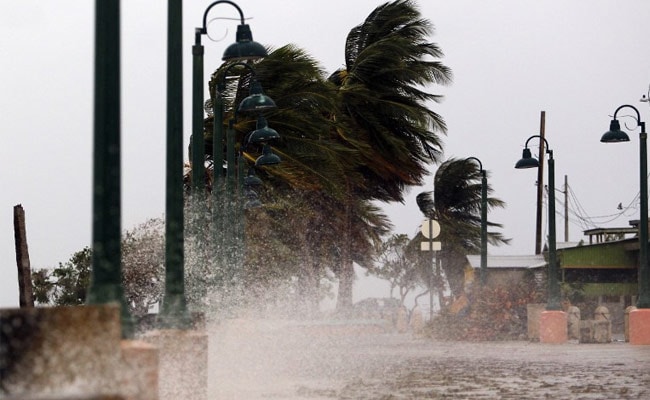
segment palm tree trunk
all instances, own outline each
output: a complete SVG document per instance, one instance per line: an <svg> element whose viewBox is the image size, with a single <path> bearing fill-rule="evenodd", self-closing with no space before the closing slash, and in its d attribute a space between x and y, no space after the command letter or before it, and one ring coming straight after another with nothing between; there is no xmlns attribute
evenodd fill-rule
<svg viewBox="0 0 650 400"><path fill-rule="evenodd" d="M338 312L346 312L350 310L352 306L352 298L354 274L354 270L352 261L342 261L341 270L339 274L339 282L337 302L336 308Z"/></svg>
<svg viewBox="0 0 650 400"><path fill-rule="evenodd" d="M316 317L319 309L319 276L318 265L309 257L301 270L301 275L299 276L298 297L298 305L299 315L297 317L309 319L312 319Z"/></svg>
<svg viewBox="0 0 650 400"><path fill-rule="evenodd" d="M352 306L354 271L353 262L351 254L351 220L352 222L350 201L346 201L345 210L345 226L341 249L341 262L339 274L339 283L336 310L340 313L344 313L350 310Z"/></svg>
<svg viewBox="0 0 650 400"><path fill-rule="evenodd" d="M443 250L441 255L442 269L444 272L453 298L456 299L463 295L464 291L464 256L454 252L446 252Z"/></svg>

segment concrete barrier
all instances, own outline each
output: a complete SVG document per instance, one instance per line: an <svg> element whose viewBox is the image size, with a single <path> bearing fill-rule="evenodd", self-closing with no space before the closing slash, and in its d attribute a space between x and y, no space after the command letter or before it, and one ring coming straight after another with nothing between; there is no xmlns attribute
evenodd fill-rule
<svg viewBox="0 0 650 400"><path fill-rule="evenodd" d="M541 313L539 323L539 339L540 343L561 344L568 342L568 328L567 315L564 311L554 310L546 310Z"/></svg>
<svg viewBox="0 0 650 400"><path fill-rule="evenodd" d="M52 396L62 398L80 394L119 394L116 384L116 371L120 368L121 362L120 350L121 330L118 306L81 306L69 307L0 309L0 379L2 388L6 395L21 398L32 398Z"/></svg>
<svg viewBox="0 0 650 400"><path fill-rule="evenodd" d="M208 337L206 331L165 329L150 331L141 336L142 340L157 347L159 354L158 396L162 400L207 400L208 375Z"/></svg>
<svg viewBox="0 0 650 400"><path fill-rule="evenodd" d="M568 334L568 338L571 339L579 340L580 336L580 329L581 313L579 308L575 306L569 306L567 312Z"/></svg>
<svg viewBox="0 0 650 400"><path fill-rule="evenodd" d="M611 332L611 322L606 320L583 320L580 324L580 336L579 343L610 343L612 339Z"/></svg>
<svg viewBox="0 0 650 400"><path fill-rule="evenodd" d="M612 323L611 314L608 308L601 305L596 308L594 312L595 330L594 329L595 338L596 343L606 343L611 342L612 338Z"/></svg>
<svg viewBox="0 0 650 400"><path fill-rule="evenodd" d="M650 345L650 309L638 309L630 311L629 327L630 326L629 330L630 344L637 345Z"/></svg>
<svg viewBox="0 0 650 400"><path fill-rule="evenodd" d="M540 338L540 333L539 328L541 313L545 310L546 304L536 303L527 304L527 326L528 338L530 341L539 342Z"/></svg>
<svg viewBox="0 0 650 400"><path fill-rule="evenodd" d="M630 312L635 310L638 308L635 306L629 306L625 309L624 324L624 332L625 342L629 342L630 340L629 333L630 335L629 328L629 316Z"/></svg>
<svg viewBox="0 0 650 400"><path fill-rule="evenodd" d="M159 349L151 344L142 341L134 340L124 340L121 342L122 364L118 376L118 383L122 393L126 396L126 400L158 400L159 375L158 371L159 367Z"/></svg>
<svg viewBox="0 0 650 400"><path fill-rule="evenodd" d="M11 400L39 399L54 400L158 400L158 348L140 341L122 340L119 307L110 305L94 305L90 306L0 309L0 398Z"/></svg>

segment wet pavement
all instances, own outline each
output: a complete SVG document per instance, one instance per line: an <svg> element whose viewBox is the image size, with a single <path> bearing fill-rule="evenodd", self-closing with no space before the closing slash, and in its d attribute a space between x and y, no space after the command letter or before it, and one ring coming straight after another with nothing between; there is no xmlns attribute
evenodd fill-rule
<svg viewBox="0 0 650 400"><path fill-rule="evenodd" d="M462 342L441 342L412 335L340 329L321 332L285 322L236 320L212 329L209 359L209 399L218 399L501 399L650 399L650 346L635 346L622 342L603 344L586 344L570 343L559 345L540 344L526 341L470 343Z"/></svg>

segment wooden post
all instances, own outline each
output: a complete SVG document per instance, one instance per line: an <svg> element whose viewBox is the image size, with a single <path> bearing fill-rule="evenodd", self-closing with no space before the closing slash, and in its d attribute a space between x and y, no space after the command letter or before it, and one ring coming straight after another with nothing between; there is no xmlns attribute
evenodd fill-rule
<svg viewBox="0 0 650 400"><path fill-rule="evenodd" d="M32 288L30 264L26 234L25 215L24 210L20 204L14 207L14 227L15 241L16 259L18 271L19 295L19 304L21 308L34 306L33 292Z"/></svg>

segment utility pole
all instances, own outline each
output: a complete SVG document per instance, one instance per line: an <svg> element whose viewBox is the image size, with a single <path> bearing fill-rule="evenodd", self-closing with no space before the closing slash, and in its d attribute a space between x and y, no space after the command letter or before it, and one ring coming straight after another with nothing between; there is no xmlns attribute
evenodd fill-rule
<svg viewBox="0 0 650 400"><path fill-rule="evenodd" d="M564 241L569 243L569 229L568 208L568 179L566 174L564 177L564 213L565 217L564 222L565 224L564 229L565 233L565 237Z"/></svg>
<svg viewBox="0 0 650 400"><path fill-rule="evenodd" d="M541 254L542 244L542 205L544 182L544 161L545 151L544 147L545 139L545 111L541 111L540 122L540 144L538 160L539 162L537 184L537 199L536 222L535 254Z"/></svg>

